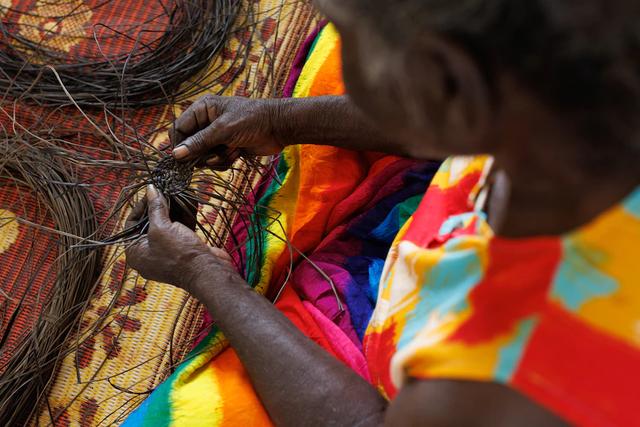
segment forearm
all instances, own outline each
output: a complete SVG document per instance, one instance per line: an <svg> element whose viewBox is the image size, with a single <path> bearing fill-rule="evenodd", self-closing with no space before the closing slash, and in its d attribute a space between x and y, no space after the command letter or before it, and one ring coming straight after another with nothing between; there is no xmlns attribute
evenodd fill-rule
<svg viewBox="0 0 640 427"><path fill-rule="evenodd" d="M369 118L364 115L351 101L348 96L323 96L319 97L297 98L272 100L274 115L273 128L283 145L300 144L329 145L347 149L356 150L379 151L399 155L405 155L409 154L403 143L382 133Z"/></svg>
<svg viewBox="0 0 640 427"><path fill-rule="evenodd" d="M228 280L216 280L217 284L214 288L206 279L212 275L202 274L192 287L192 291L206 306L242 361L260 398L276 425L292 426L307 425L356 425L364 420L371 424L379 423L387 403L372 386L305 336L267 300L253 291L248 285L230 273Z"/></svg>

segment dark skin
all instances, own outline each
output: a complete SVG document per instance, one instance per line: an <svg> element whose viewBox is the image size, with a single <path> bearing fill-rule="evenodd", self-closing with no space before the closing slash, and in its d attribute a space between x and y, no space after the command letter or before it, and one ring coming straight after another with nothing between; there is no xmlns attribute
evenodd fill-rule
<svg viewBox="0 0 640 427"><path fill-rule="evenodd" d="M381 151L395 154L408 155L407 148L404 144L386 135L365 115L356 107L348 96L327 96L299 99L251 99L235 97L218 97L207 94L190 106L176 121L171 134L172 141L180 146L174 150L174 155L180 160L200 159L208 166L215 169L224 169L242 152L253 155L274 155L280 153L284 147L291 143L325 145L331 141L333 145L358 150Z"/></svg>
<svg viewBox="0 0 640 427"><path fill-rule="evenodd" d="M167 201L150 185L145 203L138 205L129 217L129 226L135 224L147 209L150 223L148 234L127 251L127 261L148 279L165 282L183 288L204 303L242 361L261 400L275 424L286 426L419 425L442 426L449 425L536 426L562 425L560 421L519 394L499 385L453 381L412 381L404 387L394 401L388 402L367 382L304 335L266 299L253 291L232 266L229 256L221 249L208 247L187 227L170 219Z"/></svg>
<svg viewBox="0 0 640 427"><path fill-rule="evenodd" d="M466 53L436 34L428 34L400 50L386 45L375 31L337 0L324 0L318 5L339 28L343 42L343 70L349 96L290 100L249 100L234 98L207 97L193 104L176 122L172 141L182 144L173 152L177 159L198 158L213 168L223 168L239 154L274 155L289 143L328 144L350 149L367 149L426 159L458 154L490 153L495 157L504 191L495 191L489 210L503 236L521 237L564 233L583 225L625 197L640 181L640 173L634 164L635 154L605 143L595 159L584 153L585 142L568 119L543 103L505 69L495 76L500 103L492 102L481 72ZM186 227L170 220L164 199L152 189L148 192L149 234L127 250L128 263L146 277L184 288L205 304L240 357L263 404L277 425L422 425L491 426L564 425L560 419L512 389L497 384L442 380L436 381L410 380L389 403L369 384L309 340L264 298L254 293L233 268L223 250L206 246ZM594 173L593 164L605 160L610 167ZM136 221L145 208L137 207L129 221ZM366 62L359 53L366 52Z"/></svg>

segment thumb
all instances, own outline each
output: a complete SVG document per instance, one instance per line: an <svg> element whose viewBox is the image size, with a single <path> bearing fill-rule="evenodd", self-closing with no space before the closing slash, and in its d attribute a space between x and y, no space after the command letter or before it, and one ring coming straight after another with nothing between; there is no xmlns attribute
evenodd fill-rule
<svg viewBox="0 0 640 427"><path fill-rule="evenodd" d="M214 148L223 144L229 139L229 131L225 123L224 116L222 116L210 125L185 139L180 145L173 150L172 154L176 160L192 160L204 156Z"/></svg>
<svg viewBox="0 0 640 427"><path fill-rule="evenodd" d="M169 215L169 208L167 202L154 186L150 184L147 188L147 197L149 221L151 227L163 226L171 222Z"/></svg>

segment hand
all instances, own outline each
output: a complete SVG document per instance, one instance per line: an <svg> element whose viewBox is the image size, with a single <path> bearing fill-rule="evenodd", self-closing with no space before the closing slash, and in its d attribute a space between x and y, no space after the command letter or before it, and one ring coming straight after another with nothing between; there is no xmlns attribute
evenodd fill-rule
<svg viewBox="0 0 640 427"><path fill-rule="evenodd" d="M206 274L211 278L211 272L215 272L216 277L227 277L231 275L242 280L233 267L230 256L223 249L208 247L192 230L180 223L171 221L169 215L169 208L165 199L151 184L148 188L146 198L137 205L127 219L127 228L136 224L148 209L149 228L147 233L126 249L126 256L128 264L135 269L146 279L167 283L180 287L193 294L196 289L192 288L199 276Z"/></svg>
<svg viewBox="0 0 640 427"><path fill-rule="evenodd" d="M200 159L202 163L214 169L227 169L241 154L260 155L271 155L279 153L285 146L278 136L276 129L279 105L277 100L260 100L237 97L223 97L206 95L191 105L176 121L170 136L172 143L177 146L172 153L177 160L189 160Z"/></svg>

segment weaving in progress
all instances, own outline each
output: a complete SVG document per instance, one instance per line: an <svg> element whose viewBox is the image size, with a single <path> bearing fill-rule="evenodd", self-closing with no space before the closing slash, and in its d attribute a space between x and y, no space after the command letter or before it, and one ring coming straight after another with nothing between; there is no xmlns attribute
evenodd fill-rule
<svg viewBox="0 0 640 427"><path fill-rule="evenodd" d="M127 230L121 221L147 184L152 182L173 200L176 212L214 246L240 247L253 239L258 249L263 235L249 199L257 180L270 173L270 161L243 157L226 171L216 173L187 165L175 165L168 153L167 128L186 104L204 92L251 96L272 95L285 83L280 76L295 54L296 36L278 36L280 25L299 28L302 39L315 20L309 6L235 1L197 2L123 2L102 1L28 2L15 1L0 4L3 35L0 44L2 149L0 207L0 225L2 268L0 348L0 421L1 425L80 423L84 425L109 425L123 419L192 347L201 329L207 327L201 306L180 291L150 283L125 268L123 248L144 231L145 224ZM252 270L259 260L237 256L238 268ZM140 339L153 347L139 354ZM230 230L243 226L244 235L237 238Z"/></svg>
<svg viewBox="0 0 640 427"><path fill-rule="evenodd" d="M0 426L99 427L370 426L640 426L637 410L640 357L640 299L638 255L640 244L640 30L640 6L633 0L479 0L456 2L433 0L147 0L0 0Z"/></svg>

